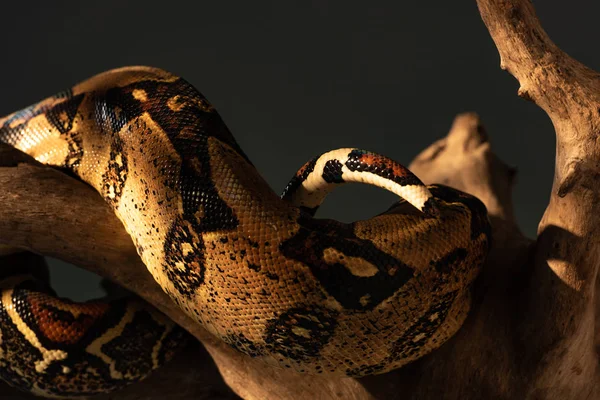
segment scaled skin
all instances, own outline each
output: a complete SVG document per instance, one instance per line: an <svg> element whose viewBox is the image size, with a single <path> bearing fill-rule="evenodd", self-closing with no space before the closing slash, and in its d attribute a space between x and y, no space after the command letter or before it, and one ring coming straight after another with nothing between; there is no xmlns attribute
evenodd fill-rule
<svg viewBox="0 0 600 400"><path fill-rule="evenodd" d="M483 263L489 246L489 225L483 204L471 196L443 186L429 186L439 212L433 216L402 205L372 219L349 224L317 219L274 194L241 150L211 105L188 83L164 71L145 67L129 67L98 75L66 92L0 121L0 139L46 163L70 168L99 192L110 203L132 237L142 259L160 286L186 313L239 351L273 364L309 373L357 376L385 372L423 356L446 341L461 325L470 306L469 286ZM365 166L382 160L374 156Z"/></svg>
<svg viewBox="0 0 600 400"><path fill-rule="evenodd" d="M40 396L54 398L65 398L86 396L113 391L147 377L149 373L171 358L186 342L187 334L169 319L140 300L122 299L109 302L100 301L77 303L57 298L45 284L29 275L14 275L0 280L0 378L13 386Z"/></svg>

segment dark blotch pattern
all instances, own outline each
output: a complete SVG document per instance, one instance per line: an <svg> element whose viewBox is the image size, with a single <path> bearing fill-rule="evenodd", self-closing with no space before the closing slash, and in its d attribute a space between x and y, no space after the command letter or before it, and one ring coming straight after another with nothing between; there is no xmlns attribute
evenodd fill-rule
<svg viewBox="0 0 600 400"><path fill-rule="evenodd" d="M328 293L336 299L344 308L352 310L370 310L392 295L409 280L413 277L414 269L377 248L371 241L359 238L354 234L353 225L325 219L313 219L301 213L298 222L301 227L294 236L281 244L280 249L285 256L299 261L306 265ZM360 257L380 269L375 275L368 277L362 277L354 275L341 263L328 264L324 260L323 255L326 248L333 248L350 257ZM392 275L387 271L395 271Z"/></svg>
<svg viewBox="0 0 600 400"><path fill-rule="evenodd" d="M208 137L214 137L228 145L249 162L247 158L221 119L201 93L183 79L179 79L174 82L166 83L152 80L137 82L127 86L109 89L104 95L105 109L113 111L107 113L112 130L118 129L122 124L147 112L167 135L177 153L181 158L181 166L179 171L165 171L165 183L182 195L184 218L192 223L195 232L204 232L233 229L238 225L238 221L232 210L218 194L211 177L208 147ZM136 89L146 92L147 101L139 101L133 94ZM203 216L198 220L196 216L199 210ZM172 110L169 105L176 104L176 111Z"/></svg>
<svg viewBox="0 0 600 400"><path fill-rule="evenodd" d="M63 166L69 168L74 171L77 170L81 162L84 152L83 146L83 142L81 136L78 132L72 131L63 135L68 145L68 153L63 163Z"/></svg>
<svg viewBox="0 0 600 400"><path fill-rule="evenodd" d="M283 200L291 198L296 191L307 178L314 170L317 161L319 157L314 157L301 168L288 183L281 196Z"/></svg>
<svg viewBox="0 0 600 400"><path fill-rule="evenodd" d="M107 355L115 361L115 369L125 375L139 376L144 374L144 371L152 370L152 360L151 353L147 350L154 346L165 331L165 327L155 322L155 321L147 311L142 310L137 312L131 322L127 324L123 330L122 334L102 346L101 351Z"/></svg>
<svg viewBox="0 0 600 400"><path fill-rule="evenodd" d="M426 200L421 211L427 216L433 217L437 215L437 201L434 197L430 197L430 198Z"/></svg>
<svg viewBox="0 0 600 400"><path fill-rule="evenodd" d="M173 225L166 238L164 246L165 258L164 271L180 295L187 297L192 296L196 290L204 281L205 265L204 246L204 242L201 236L192 233L189 224L178 218ZM191 252L184 248L184 244L191 246ZM182 265L186 268L183 270L179 269L177 265ZM172 296L175 301L179 301L176 297Z"/></svg>
<svg viewBox="0 0 600 400"><path fill-rule="evenodd" d="M426 342L434 335L445 320L458 293L456 292L451 292L444 295L440 298L436 299L435 303L422 317L418 319L416 323L410 327L402 337L395 342L390 353L390 357L394 360L398 360L406 358L411 358L420 352Z"/></svg>
<svg viewBox="0 0 600 400"><path fill-rule="evenodd" d="M108 165L105 174L103 174L103 195L106 201L114 206L118 204L123 193L123 189L127 180L128 172L128 168L127 155L118 137L116 137L111 147Z"/></svg>
<svg viewBox="0 0 600 400"><path fill-rule="evenodd" d="M73 128L73 123L79 107L84 97L84 93L71 97L70 96L64 101L54 106L46 112L46 117L51 124L62 134L68 134Z"/></svg>
<svg viewBox="0 0 600 400"><path fill-rule="evenodd" d="M65 351L67 358L51 362L43 373L36 371L35 363L43 360L43 353L31 344L17 328L16 323L7 312L7 304L0 302L0 349L3 355L0 359L0 378L12 386L26 391L36 387L40 390L55 396L88 396L113 391L145 377L154 366L150 363L152 349L160 339L166 328L155 321L147 311L137 311L132 321L127 324L123 335L104 345L103 350L117 361L117 367L120 371L134 373L131 377L116 379L110 375L109 365L99 357L87 352L88 346L121 321L129 305L127 298L111 302L104 313L94 318L84 313L77 316L58 307L60 301L65 305L74 304L66 300L59 300L49 297L53 294L48 286L38 281L27 281L14 287L11 299L14 310L35 335L45 349ZM165 350L162 361L170 358L175 350L186 343L186 333L175 327L163 342ZM66 326L66 332L72 332L73 336L54 335L61 340L52 340L42 332ZM92 324L85 323L92 320Z"/></svg>
<svg viewBox="0 0 600 400"><path fill-rule="evenodd" d="M47 119L51 125L59 131L63 138L67 141L69 153L63 163L65 167L69 167L76 169L81 159L83 152L81 145L81 139L78 133L72 130L75 117L77 114L77 110L83 99L84 94L73 96L71 90L67 90L49 98L49 104L53 104L52 100L64 100L58 104L50 105L41 103L35 104L15 113L0 126L0 142L4 142L11 145L15 145L26 136L32 134L28 128L28 124L30 120L40 115L45 114ZM19 121L23 121L14 126L10 126Z"/></svg>
<svg viewBox="0 0 600 400"><path fill-rule="evenodd" d="M135 116L128 113L114 102L112 96L109 97L102 94L94 94L94 117L101 131L105 135L114 136L120 132L121 129Z"/></svg>
<svg viewBox="0 0 600 400"><path fill-rule="evenodd" d="M160 349L158 353L158 363L161 365L172 359L181 349L188 342L189 336L186 331L178 327L169 331L161 344Z"/></svg>
<svg viewBox="0 0 600 400"><path fill-rule="evenodd" d="M445 256L438 260L432 261L430 263L436 270L437 272L446 274L447 273L451 273L456 270L456 267L466 258L467 254L467 250L464 248L457 248Z"/></svg>
<svg viewBox="0 0 600 400"><path fill-rule="evenodd" d="M246 354L251 357L258 357L262 356L266 354L264 347L256 343L249 339L242 333L238 334L229 334L222 337L225 342L235 349L241 352Z"/></svg>
<svg viewBox="0 0 600 400"><path fill-rule="evenodd" d="M250 263L248 263L248 268L255 272L260 272L261 270L261 266L256 264Z"/></svg>
<svg viewBox="0 0 600 400"><path fill-rule="evenodd" d="M405 334L394 343L391 348L388 356L381 363L370 365L366 365L356 368L346 370L346 374L351 377L357 377L379 373L387 368L390 363L394 363L402 359L414 359L421 355L424 346L439 329L444 322L453 303L457 295L457 292L452 292L444 295L440 298L436 300L435 304L407 330Z"/></svg>
<svg viewBox="0 0 600 400"><path fill-rule="evenodd" d="M46 117L51 124L57 129L68 144L68 154L64 162L64 166L76 170L80 163L84 152L81 134L73 129L73 123L79 106L84 98L84 94L80 94L72 97L70 95L62 102L47 110Z"/></svg>
<svg viewBox="0 0 600 400"><path fill-rule="evenodd" d="M344 181L342 174L343 174L342 169L343 165L339 160L335 159L333 160L328 160L325 164L323 170L322 178L328 183L343 183Z"/></svg>
<svg viewBox="0 0 600 400"><path fill-rule="evenodd" d="M337 323L338 312L315 306L313 307L299 307L290 309L278 317L267 322L264 341L269 352L275 352L295 361L308 361L318 356L321 350L329 341L334 334Z"/></svg>
<svg viewBox="0 0 600 400"><path fill-rule="evenodd" d="M26 340L14 324L8 315L4 306L0 306L0 331L2 339L0 345L3 355L0 359L0 378L9 384L22 390L28 390L33 386L33 382L20 372L28 369L38 361L42 359L41 353Z"/></svg>

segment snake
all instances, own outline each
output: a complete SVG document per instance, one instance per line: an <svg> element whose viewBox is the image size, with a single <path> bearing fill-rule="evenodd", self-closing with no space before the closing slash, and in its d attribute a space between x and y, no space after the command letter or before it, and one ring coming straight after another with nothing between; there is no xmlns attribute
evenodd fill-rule
<svg viewBox="0 0 600 400"><path fill-rule="evenodd" d="M324 152L307 162L294 175L279 197L262 177L207 99L185 79L159 68L136 66L102 72L60 93L0 119L0 140L47 165L69 170L99 193L114 211L134 243L141 260L162 290L194 321L235 350L277 368L330 377L357 377L388 372L423 357L449 340L464 323L472 304L472 284L485 262L491 244L491 229L486 207L478 198L443 184L424 185L408 168L385 156L351 147ZM0 287L0 377L14 386L45 397L73 397L111 391L142 378L172 357L185 339L179 328L165 316L134 299L77 303L56 297L53 292L24 273L4 277ZM334 188L352 182L374 185L397 194L398 200L387 210L368 219L347 223L315 216L320 205Z"/></svg>

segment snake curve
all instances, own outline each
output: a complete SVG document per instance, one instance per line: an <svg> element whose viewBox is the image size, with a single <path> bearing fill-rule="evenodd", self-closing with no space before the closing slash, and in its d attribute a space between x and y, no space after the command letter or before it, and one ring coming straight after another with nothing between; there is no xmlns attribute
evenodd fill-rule
<svg viewBox="0 0 600 400"><path fill-rule="evenodd" d="M477 198L443 185L425 185L405 167L383 156L352 148L334 150L312 159L296 173L280 198L273 192L238 145L211 104L185 80L158 68L126 67L101 73L65 91L0 120L0 140L49 165L67 168L98 191L111 206L131 236L141 258L158 284L188 315L238 351L273 365L313 374L356 377L390 371L427 354L447 341L462 326L471 305L470 286L485 261L492 236L485 206ZM105 392L142 377L170 357L184 336L167 318L140 305L68 302L42 292L25 276L11 276L0 282L0 377L15 386L45 396L64 397ZM398 194L402 199L385 212L370 219L347 224L313 216L329 191L347 181L374 184ZM139 340L127 341L126 336L146 337L148 351L142 352ZM128 353L133 365L119 362L119 353ZM86 348L76 354L75 344L83 342Z"/></svg>

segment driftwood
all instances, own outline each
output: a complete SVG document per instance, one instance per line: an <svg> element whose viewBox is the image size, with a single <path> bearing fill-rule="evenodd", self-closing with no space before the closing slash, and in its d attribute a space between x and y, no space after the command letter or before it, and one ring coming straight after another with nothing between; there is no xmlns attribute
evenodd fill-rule
<svg viewBox="0 0 600 400"><path fill-rule="evenodd" d="M494 244L488 261L474 287L475 303L465 324L455 337L429 356L391 373L359 379L337 379L300 375L261 364L222 345L177 309L155 284L140 261L122 226L98 195L88 186L55 170L41 166L15 150L0 146L0 244L60 258L109 278L142 297L175 320L201 341L207 353L196 344L150 380L128 388L126 392L104 398L141 399L235 398L228 388L247 399L395 399L589 399L600 398L598 367L599 331L595 329L596 321L600 322L597 273L600 256L599 180L600 150L596 135L600 127L600 76L566 55L552 43L539 24L529 0L478 0L479 10L501 55L501 66L517 78L520 84L519 95L538 104L553 121L557 137L556 171L552 193L535 240L524 238L515 221L510 191L516 173L494 155L484 129L475 113L458 115L449 134L421 153L409 167L426 182L442 182L478 196L487 205L493 225ZM2 398L9 398L9 389L2 388ZM6 257L0 265L1 269L10 265Z"/></svg>

